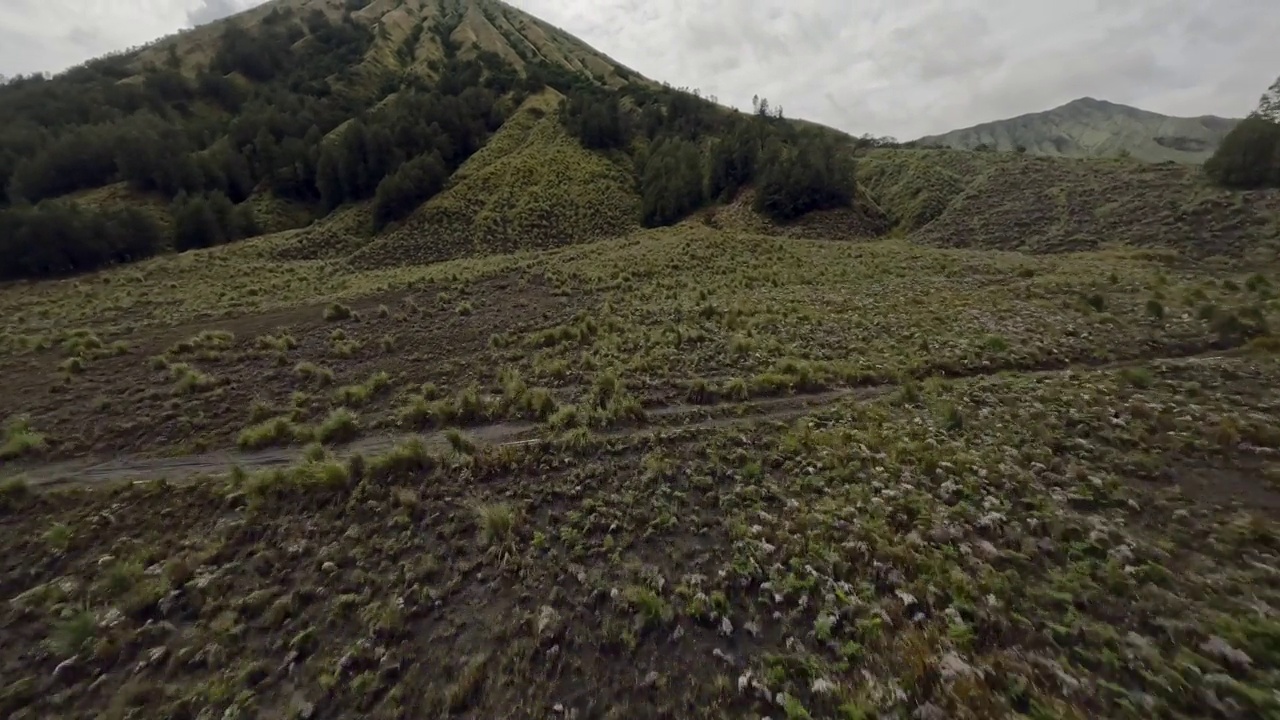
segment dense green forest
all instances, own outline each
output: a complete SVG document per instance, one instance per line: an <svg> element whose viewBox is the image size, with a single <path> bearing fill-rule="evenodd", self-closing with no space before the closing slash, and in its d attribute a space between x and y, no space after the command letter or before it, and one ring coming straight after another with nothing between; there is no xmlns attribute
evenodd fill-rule
<svg viewBox="0 0 1280 720"><path fill-rule="evenodd" d="M551 86L565 96L559 117L585 147L633 167L645 225L670 224L713 201L728 199L743 186L756 185L758 209L784 222L814 209L850 204L854 192L848 147L826 133L798 128L761 100L749 115L732 112L695 92L635 83L606 90L594 78L543 62L531 63L522 75L490 51L462 60L447 27L435 28L446 53L432 64L436 77L371 75L359 65L375 35L348 13L333 21L316 10L303 16L277 8L251 29L228 23L206 68L184 74L176 53L140 73L130 54L99 59L56 76L16 77L0 87L0 279L71 274L169 251L212 246L257 234L260 226L246 200L264 191L306 207L318 218L347 202L372 200L374 230L401 219L446 186L452 173L481 147L526 96ZM119 182L170 205L168 214L109 210L78 204L66 196Z"/></svg>
<svg viewBox="0 0 1280 720"><path fill-rule="evenodd" d="M1260 100L1257 108L1250 116L1239 123L1224 139L1212 158L1205 163L1205 171L1215 182L1228 187L1243 189L1253 189L1267 187L1280 187L1280 78L1277 79Z"/></svg>

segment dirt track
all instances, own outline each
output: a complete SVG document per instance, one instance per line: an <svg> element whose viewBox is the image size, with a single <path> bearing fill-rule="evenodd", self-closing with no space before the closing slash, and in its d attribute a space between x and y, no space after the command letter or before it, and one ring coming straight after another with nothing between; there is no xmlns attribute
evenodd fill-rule
<svg viewBox="0 0 1280 720"><path fill-rule="evenodd" d="M73 485L149 481L163 479L174 481L223 475L235 467L251 472L292 465L303 456L303 448L297 446L250 451L228 449L175 457L151 457L127 455L108 460L89 459L55 462L22 471L29 486L47 488ZM751 402L706 406L681 405L654 409L648 412L649 425L606 430L602 434L621 436L676 430L708 429L738 423L784 420L803 415L811 409L851 395L868 398L890 391L890 385L857 389L844 389ZM396 433L367 436L333 449L334 455L342 459L358 454L369 456L386 452L401 443L417 438L435 451L449 448L444 431L424 434ZM499 422L465 428L464 433L478 445L497 446L536 443L544 440L536 425L528 422Z"/></svg>
<svg viewBox="0 0 1280 720"><path fill-rule="evenodd" d="M103 483L189 480L223 475L236 466L250 473L295 464L305 452L298 446L251 451L228 449L175 457L124 455L109 460L87 459L54 462L19 470L30 486L44 488ZM621 436L681 430L702 430L752 422L783 421L802 416L813 409L845 398L872 399L897 389L895 384L882 384L744 402L713 405L675 405L647 410L647 425L609 429L603 434ZM500 422L464 428L468 438L480 445L499 446L542 442L547 437L537 425L526 422ZM424 434L392 433L366 436L332 450L339 460L356 454L377 456L401 443L418 437L435 451L449 448L444 431ZM1084 370L1108 370L1154 363L1210 363L1227 356L1217 353L1177 357L1152 358L1099 365L1070 366L1061 369L1026 371L1025 375L1048 375Z"/></svg>

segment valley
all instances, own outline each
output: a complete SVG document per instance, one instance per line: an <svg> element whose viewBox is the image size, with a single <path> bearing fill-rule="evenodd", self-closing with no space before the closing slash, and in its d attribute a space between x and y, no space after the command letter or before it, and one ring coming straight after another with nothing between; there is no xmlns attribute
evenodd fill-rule
<svg viewBox="0 0 1280 720"><path fill-rule="evenodd" d="M642 78L571 37L501 3L289 0L184 33L113 61L154 85L165 67L201 88L219 77L249 89L241 110L217 109L201 89L145 119L140 111L56 132L18 153L37 106L0 111L0 170L12 171L11 196L51 177L47 199L16 198L0 209L11 254L0 289L0 542L0 714L14 718L660 717L913 718L1269 717L1280 711L1280 337L1280 189L1220 187L1193 165L861 144L837 131L758 112L744 114ZM98 122L182 134L191 145L140 176L118 158L67 187L57 143L96 148ZM321 42L347 49L314 76L265 73L209 69L235 27L292 37L291 54ZM3 94L59 102L74 73ZM203 181L164 174L186 166L220 168ZM297 123L265 109L296 100Z"/></svg>

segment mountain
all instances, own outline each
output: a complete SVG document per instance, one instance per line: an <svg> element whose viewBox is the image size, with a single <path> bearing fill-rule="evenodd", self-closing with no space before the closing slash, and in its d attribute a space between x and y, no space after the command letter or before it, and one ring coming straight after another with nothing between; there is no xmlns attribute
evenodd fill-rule
<svg viewBox="0 0 1280 720"><path fill-rule="evenodd" d="M521 74L533 65L550 64L604 85L618 87L630 81L649 82L566 32L497 0L279 0L261 5L218 22L206 24L155 43L136 55L134 68L163 64L175 50L183 68L191 71L205 65L230 25L249 29L302 19L309 24L321 16L331 22L348 22L371 31L369 45L358 64L364 72L388 71L436 78L447 55L453 54L452 45L460 58L469 59L486 52L495 54L505 64Z"/></svg>
<svg viewBox="0 0 1280 720"><path fill-rule="evenodd" d="M582 242L624 234L639 226L671 225L749 185L758 185L753 208L780 223L823 208L875 213L855 206L849 137L824 126L782 119L763 99L755 113L741 114L695 92L650 81L557 28L496 0L279 0L47 78L16 78L0 90L0 279L73 274L166 252L205 248L263 234L296 230L278 251L289 257L343 257L365 264L427 262L468 255ZM877 227L879 219L835 220L842 227Z"/></svg>
<svg viewBox="0 0 1280 720"><path fill-rule="evenodd" d="M1152 162L1172 161L1184 163L1201 163L1209 158L1225 136L1240 121L1213 116L1190 118L1172 117L1124 105L1085 97L1050 110L977 125L919 139L919 144L971 150L982 149L1011 152L1023 147L1029 154L1072 157L1113 157L1126 153L1135 158Z"/></svg>

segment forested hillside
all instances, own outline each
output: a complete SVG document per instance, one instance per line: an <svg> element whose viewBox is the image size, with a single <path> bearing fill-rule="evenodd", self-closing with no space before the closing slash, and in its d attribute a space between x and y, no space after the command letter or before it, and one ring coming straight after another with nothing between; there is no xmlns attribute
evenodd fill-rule
<svg viewBox="0 0 1280 720"><path fill-rule="evenodd" d="M370 207L360 235L383 231L453 184L452 176L533 95L550 90L559 101L552 111L577 143L631 175L642 224L673 224L714 199L726 199L747 183L759 183L758 208L783 221L816 209L850 204L854 193L849 158L838 133L791 124L761 101L751 114L735 113L706 98L645 80L562 34L498 2L348 2L343 6L305 0L269 5L133 52L97 60L54 77L18 77L0 89L0 278L37 277L81 272L166 252L208 247L321 219L350 202Z"/></svg>

